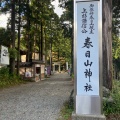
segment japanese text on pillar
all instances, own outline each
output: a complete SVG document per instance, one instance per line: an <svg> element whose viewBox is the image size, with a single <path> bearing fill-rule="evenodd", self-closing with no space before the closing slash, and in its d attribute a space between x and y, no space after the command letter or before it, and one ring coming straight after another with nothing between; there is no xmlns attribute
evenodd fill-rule
<svg viewBox="0 0 120 120"><path fill-rule="evenodd" d="M89 6L89 10L88 12L86 8L83 8L83 11L81 12L82 14L81 13L82 17L82 27L81 25L82 30L81 32L82 34L86 34L88 32L90 32L89 33L84 41L85 41L83 46L81 47L84 49L86 49L85 55L86 61L83 63L85 68L85 71L83 71L85 76L85 79L88 79L88 83L87 81L86 84L84 87L84 91L89 92L89 91L93 91L93 89L91 83L92 82L91 77L93 74L93 72L91 70L91 66L94 64L93 61L90 60L91 54L91 49L94 47L92 43L93 43L93 42L90 36L88 35L90 34L94 34L94 29L95 31L94 26L94 4L90 4ZM87 26L89 26L89 31L87 28Z"/></svg>

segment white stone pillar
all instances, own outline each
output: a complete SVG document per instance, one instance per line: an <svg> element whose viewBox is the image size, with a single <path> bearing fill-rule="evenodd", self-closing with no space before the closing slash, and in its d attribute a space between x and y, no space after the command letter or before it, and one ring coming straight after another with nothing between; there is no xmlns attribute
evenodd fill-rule
<svg viewBox="0 0 120 120"><path fill-rule="evenodd" d="M74 0L74 71L75 89L74 87L75 93L75 111L72 116L72 120L105 120L105 116L103 114L102 116L101 107L102 109L101 103L102 95L101 97L102 87L102 60L102 0Z"/></svg>

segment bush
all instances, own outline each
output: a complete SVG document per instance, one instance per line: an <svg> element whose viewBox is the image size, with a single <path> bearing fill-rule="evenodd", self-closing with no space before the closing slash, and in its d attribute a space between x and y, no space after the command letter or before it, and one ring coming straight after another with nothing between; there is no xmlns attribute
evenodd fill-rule
<svg viewBox="0 0 120 120"><path fill-rule="evenodd" d="M72 113L74 109L73 110L73 105L71 106L69 101L66 101L63 106L60 112L60 116L59 117L57 120L68 120L71 116Z"/></svg>
<svg viewBox="0 0 120 120"><path fill-rule="evenodd" d="M24 82L25 81L21 80L21 78L15 74L9 74L9 68L5 67L1 67L3 68L0 68L0 88L9 87L9 86L19 84Z"/></svg>
<svg viewBox="0 0 120 120"><path fill-rule="evenodd" d="M120 81L114 81L114 84L113 89L110 94L110 95L113 100L113 102L108 102L106 99L103 103L103 110L105 115L115 114L117 114L115 115L120 114Z"/></svg>

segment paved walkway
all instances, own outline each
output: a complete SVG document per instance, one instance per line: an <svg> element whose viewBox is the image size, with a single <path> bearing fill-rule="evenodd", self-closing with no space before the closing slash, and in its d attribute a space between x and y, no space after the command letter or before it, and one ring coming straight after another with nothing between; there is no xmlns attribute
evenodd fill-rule
<svg viewBox="0 0 120 120"><path fill-rule="evenodd" d="M63 105L63 104L68 98L72 89L73 89L73 84L68 74L66 73L58 73L53 75L49 78L46 80L38 82L37 83L33 82L10 88L6 89L0 91L0 120L57 120L60 110Z"/></svg>

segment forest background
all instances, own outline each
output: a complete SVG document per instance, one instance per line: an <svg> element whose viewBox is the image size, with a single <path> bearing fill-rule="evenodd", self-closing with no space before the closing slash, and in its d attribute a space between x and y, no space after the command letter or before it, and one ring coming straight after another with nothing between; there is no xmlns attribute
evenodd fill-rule
<svg viewBox="0 0 120 120"><path fill-rule="evenodd" d="M72 64L72 69L73 67L73 0L59 0L59 6L64 10L61 16L59 16L55 13L53 4L51 3L55 0L45 0L47 1L39 0L15 0L17 1L11 0L1 0L0 3L0 14L9 14L10 16L7 22L7 26L6 29L1 27L0 30L0 44L4 45L8 47L9 47L10 57L10 73L14 73L15 69L15 62L17 59L17 74L19 74L20 51L25 52L26 52L26 61L28 62L31 60L33 51L34 52L38 52L40 53L39 60L43 60L43 55L45 55L46 62L45 65L49 64L48 58L50 54L49 53L50 50L57 53L57 60L63 60L69 62L69 64ZM103 59L103 66L106 68L103 68L103 80L104 86L105 86L110 89L112 89L112 80L115 79L119 79L120 77L119 70L120 72L120 38L119 34L120 30L120 1L118 0L108 0L110 1L105 0L102 5L108 7L103 7L103 29L106 25L107 26L103 31L103 52L104 50Z"/></svg>
<svg viewBox="0 0 120 120"><path fill-rule="evenodd" d="M13 77L15 79L17 78L12 74L17 74L19 77L19 69L20 55L21 51L26 53L26 61L28 62L31 60L33 52L39 52L40 54L39 60L43 60L43 55L45 55L46 62L45 65L49 64L48 58L50 49L57 54L56 60L62 60L67 61L71 64L73 69L73 0L59 0L59 6L64 9L62 15L60 16L54 12L54 6L50 3L55 0L0 0L0 14L11 14L7 22L7 28L0 28L0 44L8 47L10 54L10 63L9 70L4 70L0 71L0 85L4 85L13 81ZM112 114L110 113L119 114L120 112L120 56L120 0L103 0L103 83L105 87L111 90L110 97L113 97L113 102L109 104L105 101L104 108L105 114ZM17 59L17 69L15 72L15 63ZM3 80L6 81L8 82L3 82ZM8 78L5 77L8 76Z"/></svg>

